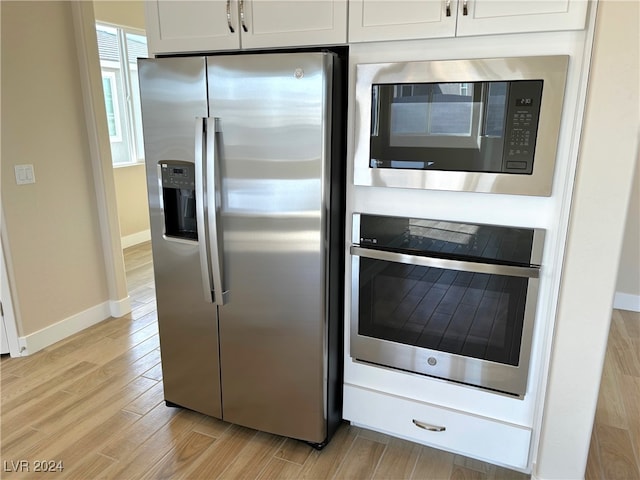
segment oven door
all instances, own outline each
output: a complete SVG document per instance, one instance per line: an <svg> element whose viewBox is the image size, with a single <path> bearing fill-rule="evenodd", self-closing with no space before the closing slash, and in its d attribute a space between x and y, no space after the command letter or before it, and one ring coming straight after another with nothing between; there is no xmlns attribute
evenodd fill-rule
<svg viewBox="0 0 640 480"><path fill-rule="evenodd" d="M520 397L525 396L538 288L539 268L463 261L413 255L366 248L355 245L351 247L352 273L351 356L357 360L454 381Z"/></svg>

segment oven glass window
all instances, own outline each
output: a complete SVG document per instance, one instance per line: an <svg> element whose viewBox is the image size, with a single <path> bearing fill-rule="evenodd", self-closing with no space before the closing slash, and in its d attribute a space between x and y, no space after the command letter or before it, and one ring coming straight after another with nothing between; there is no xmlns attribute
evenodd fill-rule
<svg viewBox="0 0 640 480"><path fill-rule="evenodd" d="M524 318L528 278L490 274L467 272L405 264L360 257L359 310L358 334L366 336L510 365L518 365Z"/></svg>

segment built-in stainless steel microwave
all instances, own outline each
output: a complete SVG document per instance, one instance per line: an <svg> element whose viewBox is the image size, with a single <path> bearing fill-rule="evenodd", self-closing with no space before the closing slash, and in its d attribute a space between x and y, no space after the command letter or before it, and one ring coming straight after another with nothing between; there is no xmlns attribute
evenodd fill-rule
<svg viewBox="0 0 640 480"><path fill-rule="evenodd" d="M546 196L551 195L568 61L568 56L525 57L368 64L358 64L356 71L356 116L354 166L354 181L356 185Z"/></svg>

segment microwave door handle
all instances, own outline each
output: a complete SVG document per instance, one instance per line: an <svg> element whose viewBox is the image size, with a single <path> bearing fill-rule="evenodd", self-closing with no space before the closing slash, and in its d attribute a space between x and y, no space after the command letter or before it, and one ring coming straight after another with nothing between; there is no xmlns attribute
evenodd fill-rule
<svg viewBox="0 0 640 480"><path fill-rule="evenodd" d="M219 306L225 305L228 294L223 285L223 241L220 216L221 196L221 186L219 173L218 144L218 134L220 130L220 118L208 118L206 122L206 169L205 174L208 191L206 196L207 202L207 225L210 247L209 251L214 293L214 303Z"/></svg>
<svg viewBox="0 0 640 480"><path fill-rule="evenodd" d="M350 251L351 255L378 260L407 264L470 272L522 277L531 278L538 278L540 271L539 267L525 267L510 265L471 262L467 261L454 260L432 257L427 257L370 249L357 246L351 246Z"/></svg>
<svg viewBox="0 0 640 480"><path fill-rule="evenodd" d="M204 297L205 301L209 303L213 303L211 272L208 249L207 247L208 241L205 206L207 202L205 201L207 187L205 183L206 176L205 171L206 168L204 154L205 132L205 119L197 116L195 128L195 178L196 218L198 242L200 264Z"/></svg>

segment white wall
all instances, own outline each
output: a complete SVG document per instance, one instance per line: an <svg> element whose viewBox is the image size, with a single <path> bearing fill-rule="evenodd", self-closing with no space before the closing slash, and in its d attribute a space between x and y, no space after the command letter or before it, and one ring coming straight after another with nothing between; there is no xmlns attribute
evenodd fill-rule
<svg viewBox="0 0 640 480"><path fill-rule="evenodd" d="M20 314L17 327L21 335L28 335L109 300L89 148L70 2L2 2L1 60L2 64L2 203L5 215L3 223L8 239L5 252L11 259L14 301ZM13 165L30 164L34 166L36 183L27 185L16 185Z"/></svg>
<svg viewBox="0 0 640 480"><path fill-rule="evenodd" d="M534 475L541 479L581 479L584 475L608 335L617 269L623 239L626 214L638 154L639 84L640 39L639 34L640 2L606 0L599 2L586 112L576 178L552 356L539 450Z"/></svg>
<svg viewBox="0 0 640 480"><path fill-rule="evenodd" d="M127 26L141 30L145 30L144 7L144 0L128 0L124 1L112 0L94 0L93 3L95 18L100 21L118 25Z"/></svg>
<svg viewBox="0 0 640 480"><path fill-rule="evenodd" d="M130 311L116 217L108 207L110 201L114 204L112 168L102 169L101 159L108 156L108 136L97 53L93 64L83 53L92 46L97 51L91 4L64 1L18 2L2 1L0 5L2 12L2 146L2 234L16 319L16 330L22 355L32 353L112 315L122 315ZM16 185L13 169L18 164L32 164L35 171L35 184ZM102 123L93 121L95 111L102 111ZM90 71L97 74L97 82L88 81ZM87 4L92 18L86 20ZM106 138L106 154L101 141Z"/></svg>

